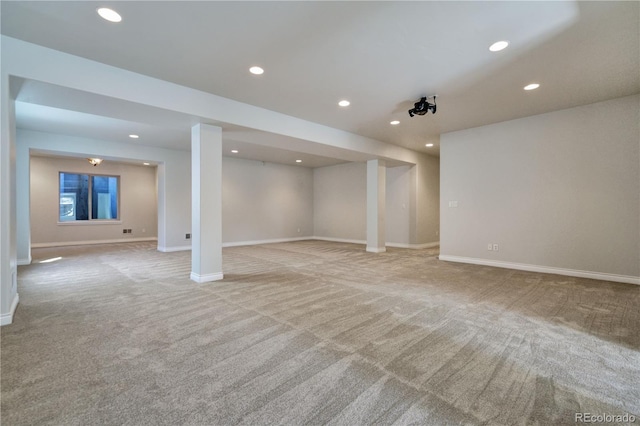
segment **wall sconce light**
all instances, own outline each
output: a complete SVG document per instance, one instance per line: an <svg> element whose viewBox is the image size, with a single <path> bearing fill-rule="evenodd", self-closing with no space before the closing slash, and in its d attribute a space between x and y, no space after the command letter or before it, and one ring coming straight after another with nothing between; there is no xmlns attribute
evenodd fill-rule
<svg viewBox="0 0 640 426"><path fill-rule="evenodd" d="M93 167L100 165L103 161L103 159L99 158L87 158L87 159L91 165L95 166Z"/></svg>

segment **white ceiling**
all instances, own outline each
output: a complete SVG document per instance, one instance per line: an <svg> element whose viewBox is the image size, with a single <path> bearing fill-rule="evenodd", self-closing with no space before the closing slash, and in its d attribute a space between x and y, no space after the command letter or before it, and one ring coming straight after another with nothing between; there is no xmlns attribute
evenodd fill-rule
<svg viewBox="0 0 640 426"><path fill-rule="evenodd" d="M95 10L105 2L1 1L2 34L347 131L437 156L441 133L547 112L640 92L640 11L638 2L218 2L143 1L107 2L124 17L120 24L109 23L98 17ZM161 145L189 149L189 128L194 118L141 107L136 111L111 108L79 94L61 96L61 89L34 82L22 82L17 111L19 127L119 140L134 131ZM419 97L438 93L438 114L409 118L407 111ZM233 131L241 135L246 158L265 159L267 149L253 145L246 129L226 129L225 144L233 140ZM493 53L487 49L492 42L507 39L511 44L505 51ZM254 64L266 68L263 76L252 76L247 69ZM317 158L317 164L326 165L344 160L338 153L335 159ZM532 81L542 84L540 89L526 93L521 88ZM336 106L340 98L352 101L348 109ZM402 121L397 127L388 125L393 118ZM436 145L426 149L427 141Z"/></svg>

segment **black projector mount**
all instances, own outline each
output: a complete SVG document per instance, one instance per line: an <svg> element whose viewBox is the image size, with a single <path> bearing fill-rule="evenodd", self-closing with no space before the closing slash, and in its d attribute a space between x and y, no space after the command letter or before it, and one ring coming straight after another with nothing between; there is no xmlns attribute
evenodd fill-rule
<svg viewBox="0 0 640 426"><path fill-rule="evenodd" d="M411 118L415 115L419 115L421 116L427 114L428 111L432 111L433 114L435 114L437 109L435 101L437 95L431 95L433 96L423 97L419 101L414 104L414 108L410 109L408 112ZM432 104L426 100L431 98L434 100Z"/></svg>

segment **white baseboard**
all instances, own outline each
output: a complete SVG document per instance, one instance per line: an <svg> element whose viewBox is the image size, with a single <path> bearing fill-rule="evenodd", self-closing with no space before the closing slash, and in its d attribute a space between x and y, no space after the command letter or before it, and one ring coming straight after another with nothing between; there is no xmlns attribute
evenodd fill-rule
<svg viewBox="0 0 640 426"><path fill-rule="evenodd" d="M32 257L30 256L26 259L17 259L17 265L22 266L26 265L30 265L32 262Z"/></svg>
<svg viewBox="0 0 640 426"><path fill-rule="evenodd" d="M367 246L366 249L367 252L374 253L381 253L386 252L386 247L371 247Z"/></svg>
<svg viewBox="0 0 640 426"><path fill-rule="evenodd" d="M222 244L222 248L227 247L243 246L252 245L269 244L276 243L291 242L309 240L313 237L294 237L292 238L281 238L277 239L257 240L246 241L232 242L227 242Z"/></svg>
<svg viewBox="0 0 640 426"><path fill-rule="evenodd" d="M577 270L553 267L497 261L483 259L444 255L440 255L439 259L445 261L473 264L526 271L554 274L568 276L624 283L640 285L640 277L613 274L589 271Z"/></svg>
<svg viewBox="0 0 640 426"><path fill-rule="evenodd" d="M310 236L308 237L299 237L257 240L230 242L223 243L222 247L230 247L291 242L313 240L366 245L366 240L347 239L327 237ZM120 243L131 242L137 242L158 241L155 236L150 238L134 238L120 239L98 240L63 242L39 243L32 243L31 248L41 248L67 246ZM439 242L435 242L420 244L412 244L387 242L385 245L388 247L418 249L430 248L439 246ZM191 245L177 246L170 247L158 246L157 250L161 252L167 252L188 251L192 249ZM18 260L18 265L27 265L31 263L31 258Z"/></svg>
<svg viewBox="0 0 640 426"><path fill-rule="evenodd" d="M0 326L8 325L12 323L14 314L19 302L19 296L17 292L14 297L11 305L10 310L8 313L0 315Z"/></svg>
<svg viewBox="0 0 640 426"><path fill-rule="evenodd" d="M230 247L243 246L254 245L267 244L287 242L300 241L312 239L312 237L296 237L294 238L282 238L278 239L258 240L244 241L230 242L226 242L222 244L222 248ZM192 249L191 245L187 246L169 247L164 247L158 246L158 251L165 252L187 251Z"/></svg>
<svg viewBox="0 0 640 426"><path fill-rule="evenodd" d="M202 275L192 272L191 271L190 278L191 280L196 282L199 283L211 282L213 281L222 280L224 276L222 272Z"/></svg>
<svg viewBox="0 0 640 426"><path fill-rule="evenodd" d="M74 241L66 242L33 243L31 245L32 248L40 248L57 247L68 246L87 245L106 244L119 243L138 242L157 241L157 237L143 237L141 238L131 238L99 240Z"/></svg>
<svg viewBox="0 0 640 426"><path fill-rule="evenodd" d="M396 243L390 242L386 242L385 245L387 247L402 248L415 249L422 249L436 247L440 245L439 241L427 243L418 244ZM325 241L346 243L359 244L366 245L366 240L356 240L336 238L326 237L322 237L314 236L309 238L310 239Z"/></svg>
<svg viewBox="0 0 640 426"><path fill-rule="evenodd" d="M437 247L440 245L440 241L436 241L436 242L417 244L396 243L388 242L386 244L387 247L401 248L416 249L423 249Z"/></svg>
<svg viewBox="0 0 640 426"><path fill-rule="evenodd" d="M314 236L309 238L310 239L323 241L336 242L344 243L357 244L366 245L366 240L362 240L344 239L341 238L323 237Z"/></svg>
<svg viewBox="0 0 640 426"><path fill-rule="evenodd" d="M157 250L161 252L172 252L185 251L189 251L192 249L191 245L187 245L189 246L181 246L167 247L159 246L158 245Z"/></svg>

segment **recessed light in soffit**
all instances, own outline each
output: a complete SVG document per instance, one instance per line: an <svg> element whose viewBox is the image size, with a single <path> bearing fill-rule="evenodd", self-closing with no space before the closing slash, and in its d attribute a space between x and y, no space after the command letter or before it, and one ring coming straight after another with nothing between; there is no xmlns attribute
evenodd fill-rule
<svg viewBox="0 0 640 426"><path fill-rule="evenodd" d="M122 17L115 11L109 8L97 8L97 13L104 19L110 22L112 22L117 23L122 21Z"/></svg>
<svg viewBox="0 0 640 426"><path fill-rule="evenodd" d="M253 66L249 69L250 73L251 73L255 75L260 75L264 73L264 69L258 66Z"/></svg>
<svg viewBox="0 0 640 426"><path fill-rule="evenodd" d="M342 100L338 102L338 105L342 107L346 107L350 105L350 102L347 100Z"/></svg>
<svg viewBox="0 0 640 426"><path fill-rule="evenodd" d="M497 52L502 50L509 46L509 42L507 41L498 41L494 43L489 47L489 50L493 52Z"/></svg>
<svg viewBox="0 0 640 426"><path fill-rule="evenodd" d="M540 87L540 84L536 83L531 83L523 88L524 90L529 91L534 90Z"/></svg>

